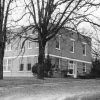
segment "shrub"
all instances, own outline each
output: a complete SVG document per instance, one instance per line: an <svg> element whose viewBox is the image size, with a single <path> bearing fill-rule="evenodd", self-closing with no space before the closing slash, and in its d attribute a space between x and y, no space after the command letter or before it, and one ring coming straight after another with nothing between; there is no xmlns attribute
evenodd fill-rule
<svg viewBox="0 0 100 100"><path fill-rule="evenodd" d="M32 73L34 74L38 74L39 70L38 67L41 66L41 71L44 73L40 73L41 75L44 74L43 76L45 77L49 77L47 76L51 77L53 72L52 71L52 66L53 68L50 57L49 56L48 54L46 59L45 57L45 61L43 66L38 64L39 63L35 63L32 68Z"/></svg>
<svg viewBox="0 0 100 100"><path fill-rule="evenodd" d="M100 77L100 60L96 59L96 60L92 62L93 68L92 66L91 73L92 75L96 77Z"/></svg>
<svg viewBox="0 0 100 100"><path fill-rule="evenodd" d="M34 74L38 74L38 63L35 63L32 68L32 73Z"/></svg>
<svg viewBox="0 0 100 100"><path fill-rule="evenodd" d="M68 69L63 69L65 70L61 70L61 73L62 77L67 77Z"/></svg>

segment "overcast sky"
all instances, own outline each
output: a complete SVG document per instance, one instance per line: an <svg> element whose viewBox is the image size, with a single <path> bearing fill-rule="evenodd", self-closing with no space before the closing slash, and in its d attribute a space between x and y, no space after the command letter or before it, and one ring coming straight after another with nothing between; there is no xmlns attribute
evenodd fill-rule
<svg viewBox="0 0 100 100"><path fill-rule="evenodd" d="M22 15L23 14L25 13L24 7L25 9L25 7L23 3L23 0L17 0L17 7L18 6L20 7L18 7L14 9L13 9L12 13L13 14L9 16L9 20L12 20L13 19L14 20L18 20ZM86 23L82 23L79 28L82 28L80 29L87 31L85 32L90 32L94 31L92 30L90 25ZM19 25L28 25L29 24L28 21L28 16L25 16L22 20L17 23ZM100 17L100 8L92 13L94 14L94 15L98 17ZM96 19L92 18L95 22L100 23L100 21ZM16 4L13 3L11 6L11 8L14 8L16 5ZM61 10L65 9L64 8L64 5L60 7ZM12 24L15 25L15 23L13 23L13 21L12 22ZM11 25L11 22L10 23Z"/></svg>

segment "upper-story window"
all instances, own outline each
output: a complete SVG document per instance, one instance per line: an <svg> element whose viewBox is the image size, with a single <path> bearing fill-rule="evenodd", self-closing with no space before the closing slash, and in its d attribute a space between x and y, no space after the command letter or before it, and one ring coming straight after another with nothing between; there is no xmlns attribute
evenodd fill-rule
<svg viewBox="0 0 100 100"><path fill-rule="evenodd" d="M12 49L12 45L10 44L6 44L5 50L7 51L11 51Z"/></svg>
<svg viewBox="0 0 100 100"><path fill-rule="evenodd" d="M35 42L35 47L38 48L39 47L39 43L37 42Z"/></svg>
<svg viewBox="0 0 100 100"><path fill-rule="evenodd" d="M74 39L70 39L71 43L70 41L70 52L73 53L74 53L74 52L75 40Z"/></svg>
<svg viewBox="0 0 100 100"><path fill-rule="evenodd" d="M32 49L32 42L30 41L28 41L28 49Z"/></svg>
<svg viewBox="0 0 100 100"><path fill-rule="evenodd" d="M59 49L60 51L60 35L56 37L56 49Z"/></svg>
<svg viewBox="0 0 100 100"><path fill-rule="evenodd" d="M86 43L84 43L82 44L83 50L83 55L87 56L86 55Z"/></svg>

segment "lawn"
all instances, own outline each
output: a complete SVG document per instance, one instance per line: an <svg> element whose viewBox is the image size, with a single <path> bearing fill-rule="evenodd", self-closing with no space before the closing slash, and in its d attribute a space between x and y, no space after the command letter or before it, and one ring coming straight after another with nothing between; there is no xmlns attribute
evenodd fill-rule
<svg viewBox="0 0 100 100"><path fill-rule="evenodd" d="M45 78L44 80L35 78L33 77L6 77L2 80L0 80L0 87L13 86L21 85L25 85L38 84L52 83L68 82L73 81L78 81L81 79L74 79L60 78Z"/></svg>
<svg viewBox="0 0 100 100"><path fill-rule="evenodd" d="M39 99L44 100L99 100L100 96L100 80L98 79L80 79L75 79L59 78L46 78L43 80L38 79L34 78L24 78L26 77L20 78L12 78L8 77L10 78L4 78L4 80L0 80L0 85L3 89L4 88L1 92L0 90L0 100L41 100ZM79 98L84 98L82 99L77 99ZM74 98L75 99L70 99L70 98ZM5 99L1 99L1 98L5 98ZM25 99L21 99L22 98L26 98ZM6 99L8 98L10 98L11 99ZM97 98L97 95L99 97ZM19 99L17 98L21 98ZM94 99L96 98L98 99ZM31 99L28 99L29 98ZM68 99L65 99L66 98Z"/></svg>

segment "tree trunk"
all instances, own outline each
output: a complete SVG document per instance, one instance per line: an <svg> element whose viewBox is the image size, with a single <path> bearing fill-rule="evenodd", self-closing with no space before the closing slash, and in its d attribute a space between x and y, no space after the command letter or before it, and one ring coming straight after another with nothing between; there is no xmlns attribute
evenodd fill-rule
<svg viewBox="0 0 100 100"><path fill-rule="evenodd" d="M43 41L44 42L40 41L39 44L39 50L38 63L39 64L38 67L38 78L43 79L44 77L44 67L45 53L45 47L46 43Z"/></svg>
<svg viewBox="0 0 100 100"><path fill-rule="evenodd" d="M1 55L2 50L0 48L0 79L3 79L3 57Z"/></svg>
<svg viewBox="0 0 100 100"><path fill-rule="evenodd" d="M0 79L3 79L3 64L4 52L4 44L2 43L0 43Z"/></svg>

